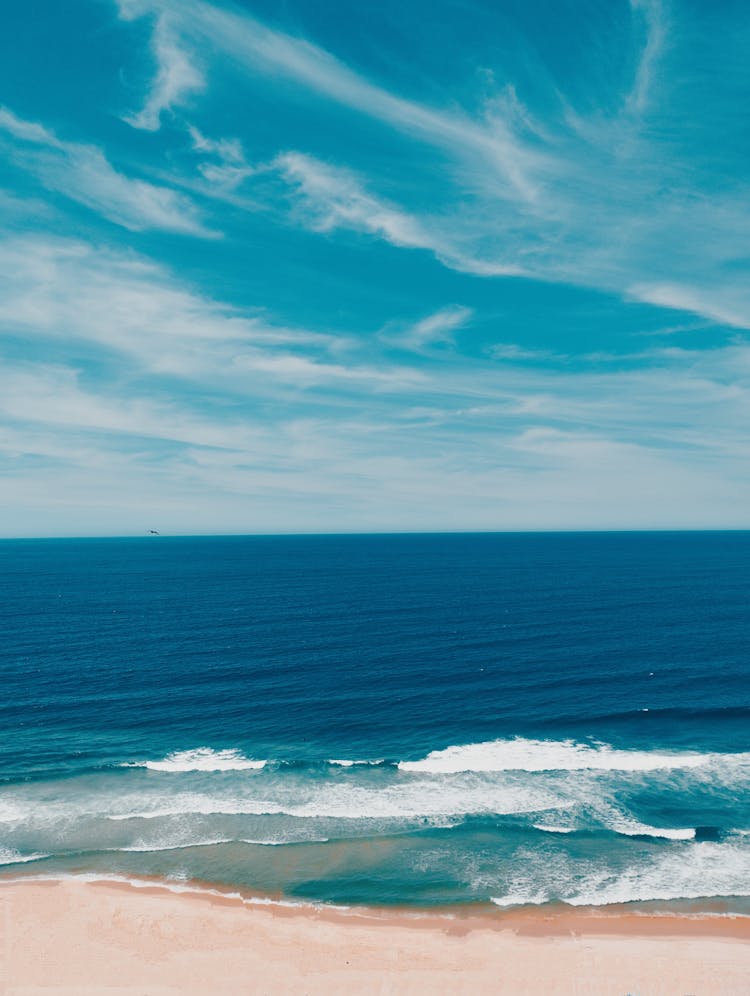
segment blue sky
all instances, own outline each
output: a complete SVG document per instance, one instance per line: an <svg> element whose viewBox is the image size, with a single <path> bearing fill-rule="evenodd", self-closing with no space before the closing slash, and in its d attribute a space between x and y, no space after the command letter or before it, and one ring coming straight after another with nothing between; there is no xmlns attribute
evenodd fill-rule
<svg viewBox="0 0 750 996"><path fill-rule="evenodd" d="M750 523L750 278L749 21L741 2L448 0L355 4L318 0L211 3L200 0L82 0L74 4L5 0L0 85L0 533L8 535L338 531L381 530L749 527Z"/></svg>

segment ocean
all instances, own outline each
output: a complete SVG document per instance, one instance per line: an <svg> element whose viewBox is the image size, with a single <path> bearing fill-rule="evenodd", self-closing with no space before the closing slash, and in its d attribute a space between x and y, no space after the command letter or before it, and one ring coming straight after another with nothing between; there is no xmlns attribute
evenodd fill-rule
<svg viewBox="0 0 750 996"><path fill-rule="evenodd" d="M6 876L162 877L177 888L194 881L282 901L425 907L636 904L750 914L750 532L489 534L10 540L0 542L0 870Z"/></svg>

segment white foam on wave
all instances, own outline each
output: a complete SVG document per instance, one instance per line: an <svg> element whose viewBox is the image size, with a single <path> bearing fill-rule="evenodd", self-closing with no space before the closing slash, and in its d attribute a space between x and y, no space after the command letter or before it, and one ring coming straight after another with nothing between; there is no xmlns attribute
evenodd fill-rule
<svg viewBox="0 0 750 996"><path fill-rule="evenodd" d="M49 853L42 852L29 854L22 854L17 850L10 848L0 848L0 866L31 862L50 857Z"/></svg>
<svg viewBox="0 0 750 996"><path fill-rule="evenodd" d="M262 846L280 846L292 844L325 843L330 842L328 837L310 838L254 839L235 837L216 837L218 838L200 839L178 843L158 842L137 842L131 845L105 849L109 851L131 853L157 853L167 851L184 850L192 848L200 848L228 844L244 844ZM32 860L32 858L25 858L24 860ZM38 855L45 857L49 855Z"/></svg>
<svg viewBox="0 0 750 996"><path fill-rule="evenodd" d="M666 828L656 827L623 817L604 821L608 829L618 834L626 836L644 836L674 840L691 840L695 838L696 832L695 828ZM542 823L533 823L533 828L547 833L564 834L570 834L581 828L553 825Z"/></svg>
<svg viewBox="0 0 750 996"><path fill-rule="evenodd" d="M507 892L492 898L492 902L501 907L538 904L555 901L572 906L599 906L637 902L729 898L750 896L750 848L745 844L735 847L711 842L687 843L677 851L663 852L619 871L606 867L593 868L588 864L561 860L551 864L545 855L536 855L529 860L523 873L507 883Z"/></svg>
<svg viewBox="0 0 750 996"><path fill-rule="evenodd" d="M332 766L348 767L359 766L377 766L383 763L383 759L369 760L330 759L326 762Z"/></svg>
<svg viewBox="0 0 750 996"><path fill-rule="evenodd" d="M624 819L611 822L610 828L619 834L626 836L645 836L675 840L691 840L695 838L696 828L663 828L647 825L634 820Z"/></svg>
<svg viewBox="0 0 750 996"><path fill-rule="evenodd" d="M131 845L107 849L118 852L151 853L213 846L233 842L233 838L220 837L216 838L202 839L178 843L158 842L136 842Z"/></svg>
<svg viewBox="0 0 750 996"><path fill-rule="evenodd" d="M2 877L0 885L25 884L31 882L72 882L86 884L104 884L127 885L136 889L160 890L180 895L189 895L230 900L242 905L289 909L301 911L333 911L345 914L349 917L371 920L381 912L378 907L350 906L339 903L309 900L291 900L259 895L250 895L235 891L227 891L197 884L190 881L179 881L174 878L144 879L113 873L61 873L45 873ZM455 921L455 914L443 910L431 909L427 911L415 910L399 914L413 921L440 919L446 921Z"/></svg>
<svg viewBox="0 0 750 996"><path fill-rule="evenodd" d="M240 838L238 842L251 845L268 846L280 846L294 844L307 844L328 843L330 838L324 837L317 838L304 838L272 839L250 839Z"/></svg>
<svg viewBox="0 0 750 996"><path fill-rule="evenodd" d="M0 823L13 823L18 822L24 819L26 815L26 811L24 807L13 800L5 799L0 799Z"/></svg>
<svg viewBox="0 0 750 996"><path fill-rule="evenodd" d="M471 815L500 815L557 810L570 804L567 799L546 789L518 783L512 778L493 784L477 778L460 776L438 782L433 779L410 780L381 787L371 787L350 783L312 784L272 796L270 791L264 796L257 794L182 793L169 796L142 797L138 808L129 808L127 799L119 799L117 807L100 814L110 820L147 819L189 815L283 815L300 818L335 818L349 820L409 820ZM152 803L149 807L142 806L145 801Z"/></svg>
<svg viewBox="0 0 750 996"><path fill-rule="evenodd" d="M550 741L534 739L515 738L507 740L500 740L448 747L443 750L433 751L421 760L399 762L398 767L401 771L425 774L450 774L469 771L476 772L522 771L531 772L593 770L618 771L652 771L662 769L685 769L698 768L718 759L728 759L750 765L750 754L721 755L692 752L673 752L617 749L603 743L583 744L572 740Z"/></svg>
<svg viewBox="0 0 750 996"><path fill-rule="evenodd" d="M255 770L262 769L267 764L266 760L249 759L236 749L215 750L207 747L202 747L194 749L170 753L164 759L129 762L123 766L132 767L143 767L155 771L173 773L196 771L214 772L221 771Z"/></svg>
<svg viewBox="0 0 750 996"><path fill-rule="evenodd" d="M533 905L540 905L549 901L549 897L543 890L531 891L521 889L512 891L501 897L491 897L491 902L496 905L502 908L507 908L516 906Z"/></svg>
<svg viewBox="0 0 750 996"><path fill-rule="evenodd" d="M575 906L612 904L638 901L742 897L750 895L750 849L745 845L737 848L721 844L702 842L690 845L689 849L667 855L646 865L630 868L615 876L594 876L583 881L573 896L564 901Z"/></svg>
<svg viewBox="0 0 750 996"><path fill-rule="evenodd" d="M2 884L21 884L30 882L67 881L86 883L100 883L125 884L137 889L158 889L177 894L183 894L214 897L226 900L233 900L247 906L265 906L304 909L331 909L341 911L350 911L349 907L343 905L305 901L292 901L260 896L245 895L236 891L225 891L186 882L180 882L173 879L144 879L111 873L52 873L2 878Z"/></svg>

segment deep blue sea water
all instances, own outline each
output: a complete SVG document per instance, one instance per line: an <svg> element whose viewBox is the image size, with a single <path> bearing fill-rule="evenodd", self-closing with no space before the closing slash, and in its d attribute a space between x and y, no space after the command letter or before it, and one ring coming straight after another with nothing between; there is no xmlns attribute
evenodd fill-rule
<svg viewBox="0 0 750 996"><path fill-rule="evenodd" d="M750 879L750 533L499 534L35 540L0 541L0 857L5 875L114 874L194 879L297 899L353 904L573 903L726 899L726 909L748 910Z"/></svg>

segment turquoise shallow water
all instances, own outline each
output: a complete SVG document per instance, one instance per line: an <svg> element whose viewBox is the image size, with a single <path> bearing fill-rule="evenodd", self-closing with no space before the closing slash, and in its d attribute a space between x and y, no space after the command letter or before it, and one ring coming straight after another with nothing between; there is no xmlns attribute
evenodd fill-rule
<svg viewBox="0 0 750 996"><path fill-rule="evenodd" d="M721 907L746 912L750 895L750 597L750 533L642 533L7 541L0 543L0 619L3 635L0 761L0 856L5 874L127 874L201 880L299 899L343 903L438 905L493 902L500 907L561 901L575 905L638 901L721 900Z"/></svg>

